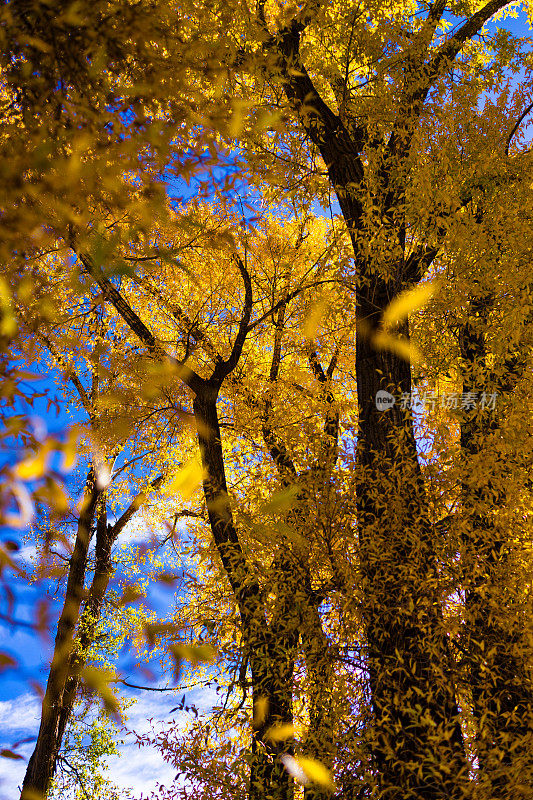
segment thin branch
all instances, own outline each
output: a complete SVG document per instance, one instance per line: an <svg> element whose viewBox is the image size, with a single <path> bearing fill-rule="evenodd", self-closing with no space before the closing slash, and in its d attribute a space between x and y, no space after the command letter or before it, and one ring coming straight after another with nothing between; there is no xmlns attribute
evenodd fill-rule
<svg viewBox="0 0 533 800"><path fill-rule="evenodd" d="M47 348L59 367L64 373L65 379L70 380L78 393L83 406L92 422L94 418L94 409L87 393L79 378L71 365L67 363L64 357L56 348L47 335L38 329L31 331ZM24 314L21 310L21 315L24 320ZM28 325L27 319L25 322Z"/></svg>
<svg viewBox="0 0 533 800"><path fill-rule="evenodd" d="M310 366L314 376L320 383L324 384L327 382L327 378L322 366L319 361L317 354L313 347L313 345L310 341L308 344L308 358Z"/></svg>
<svg viewBox="0 0 533 800"><path fill-rule="evenodd" d="M410 86L405 94L402 106L392 129L385 155L381 172L383 180L386 186L390 179L390 158L397 159L397 165L405 160L409 154L415 123L420 115L429 90L436 80L449 68L468 40L472 38L497 11L509 4L508 0L491 0L484 7L470 17L453 36L439 47L430 61L424 64L420 59L416 69L410 72ZM440 11L442 3L437 0L428 17L429 22L428 31L436 24L436 18ZM395 199L395 191L387 200L386 206L390 207Z"/></svg>
<svg viewBox="0 0 533 800"><path fill-rule="evenodd" d="M470 17L452 37L440 47L426 69L426 85L428 90L437 77L450 67L451 63L459 53L466 42L479 32L485 23L499 10L510 4L508 0L491 0L486 5Z"/></svg>
<svg viewBox="0 0 533 800"><path fill-rule="evenodd" d="M166 688L150 687L138 685L133 684L123 679L118 679L116 682L124 685L130 688L146 691L158 692L162 693L176 691L181 691L181 689L173 688L172 687Z"/></svg>
<svg viewBox="0 0 533 800"><path fill-rule="evenodd" d="M211 379L217 382L221 381L235 369L241 355L248 331L249 324L253 305L252 286L250 275L245 265L240 257L235 255L233 259L239 270L244 284L245 292L245 298L242 315L239 327L231 353L227 360L221 360L217 361Z"/></svg>
<svg viewBox="0 0 533 800"><path fill-rule="evenodd" d="M332 379L334 370L335 370L337 365L339 353L339 349L340 348L336 347L326 371L326 377L330 380Z"/></svg>
<svg viewBox="0 0 533 800"><path fill-rule="evenodd" d="M75 775L80 788L84 795L87 800L91 800L90 796L85 787L85 784L81 775L77 768L72 764L68 760L63 754L57 757L60 761L67 765L67 766Z"/></svg>
<svg viewBox="0 0 533 800"><path fill-rule="evenodd" d="M161 361L167 361L174 365L181 380L187 386L196 394L203 388L205 381L192 370L183 365L167 353L130 305L110 281L94 263L90 256L84 253L78 253L73 247L74 251L84 266L86 273L92 277L100 288L105 299L113 305L116 310L130 328L145 345L152 356Z"/></svg>
<svg viewBox="0 0 533 800"><path fill-rule="evenodd" d="M123 530L125 526L132 518L140 508L146 501L148 494L145 492L140 492L133 500L126 510L110 529L109 533L114 541ZM165 478L162 474L149 483L151 488L157 490L162 484Z"/></svg>
<svg viewBox="0 0 533 800"><path fill-rule="evenodd" d="M282 305L286 305L293 299L303 292L309 289L326 284L333 283L337 283L338 279L325 279L323 280L315 281L309 284L302 286L286 295L274 304L271 308L252 323L248 325L248 333L269 317L279 310Z"/></svg>
<svg viewBox="0 0 533 800"><path fill-rule="evenodd" d="M266 398L263 413L263 422L262 427L263 439L269 449L272 459L284 479L287 473L293 478L297 476L297 471L293 461L283 441L274 433L270 420L272 409L272 394L274 385L278 378L281 359L281 345L283 332L285 311L287 304L285 300L280 307L275 324L275 331L273 353L269 375L270 385L270 390Z"/></svg>
<svg viewBox="0 0 533 800"><path fill-rule="evenodd" d="M314 144L318 147L327 167L330 178L336 190L342 194L348 191L348 184L356 184L362 182L364 175L364 169L360 154L364 144L365 129L359 125L351 132L346 128L339 116L334 113L320 95L300 58L300 35L308 21L302 17L280 31L266 42L264 48L278 55L276 67L283 79L285 94L298 115L304 129ZM353 196L353 188L349 193ZM357 221L353 218L352 225Z"/></svg>
<svg viewBox="0 0 533 800"><path fill-rule="evenodd" d="M533 108L533 101L526 108L519 118L508 136L506 145L505 150L505 155L509 157L509 150L510 144L519 127L525 118L530 112Z"/></svg>

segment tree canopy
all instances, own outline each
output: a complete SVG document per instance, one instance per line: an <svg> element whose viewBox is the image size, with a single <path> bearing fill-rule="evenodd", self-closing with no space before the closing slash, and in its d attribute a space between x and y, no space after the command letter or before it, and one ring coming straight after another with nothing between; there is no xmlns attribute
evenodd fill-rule
<svg viewBox="0 0 533 800"><path fill-rule="evenodd" d="M531 276L531 54L527 5L512 3L274 3L61 2L13 0L0 5L3 182L0 303L3 423L1 576L6 625L17 626L17 594L32 581L42 593L29 626L48 640L52 652L39 725L20 800L50 797L62 787L77 797L120 791L105 783L97 762L117 746L97 715L85 750L79 720L95 701L121 725L124 648L139 671L153 663L179 691L192 681L215 688L221 701L206 712L189 705L190 724L171 723L156 737L139 735L139 744L158 748L179 774L156 792L164 798L449 800L527 799L533 789L533 716L531 495L533 286ZM64 430L50 436L36 420L52 402L51 383L40 392L33 372L54 377ZM151 603L158 584L174 586L172 606L162 611ZM13 652L0 653L0 669L17 669ZM33 556L31 565L17 554L24 534ZM55 585L61 609L45 599ZM3 757L20 758L15 742Z"/></svg>

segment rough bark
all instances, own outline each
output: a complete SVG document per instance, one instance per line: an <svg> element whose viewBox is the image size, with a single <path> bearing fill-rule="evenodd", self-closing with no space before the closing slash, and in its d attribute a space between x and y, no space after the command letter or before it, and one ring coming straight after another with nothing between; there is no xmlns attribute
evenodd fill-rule
<svg viewBox="0 0 533 800"><path fill-rule="evenodd" d="M357 509L362 572L364 577L363 606L368 648L368 663L374 715L374 753L382 795L388 798L445 798L462 796L461 779L466 767L447 642L440 614L439 583L426 502L411 420L397 405L389 411L377 411L374 397L379 388L395 394L411 391L409 364L393 354L375 350L368 338L359 337L357 345L357 365L359 416Z"/></svg>

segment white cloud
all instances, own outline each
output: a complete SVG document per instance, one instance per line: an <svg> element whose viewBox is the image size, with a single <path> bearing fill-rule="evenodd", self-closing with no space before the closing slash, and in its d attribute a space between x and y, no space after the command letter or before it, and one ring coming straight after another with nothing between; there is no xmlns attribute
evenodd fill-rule
<svg viewBox="0 0 533 800"><path fill-rule="evenodd" d="M29 693L26 693L10 700L0 701L0 740L4 745L12 737L24 738L25 735L31 735L26 732L34 729L40 716L41 702L36 696ZM18 736L19 732L23 735Z"/></svg>
<svg viewBox="0 0 533 800"><path fill-rule="evenodd" d="M176 773L175 768L164 761L160 753L154 748L137 746L134 735L130 733L120 747L120 756L109 757L106 775L121 788L134 788L135 796L150 794L158 784L171 785ZM172 719L185 727L190 716L183 712L169 713L178 704L183 691L170 691L165 693L147 692L129 693L129 697L137 697L137 701L127 712L128 718L126 724L127 729L141 735L162 728ZM40 701L34 695L27 693L10 700L0 702L0 747L12 747L17 741L37 734L40 715ZM27 763L32 751L33 743L29 743L16 749L24 757L24 761L0 758L0 800L17 800L17 787L21 785ZM186 693L187 702L195 705L200 713L209 709L218 701L214 690L200 688Z"/></svg>
<svg viewBox="0 0 533 800"><path fill-rule="evenodd" d="M11 749L17 742L30 736L35 736L38 728L41 706L39 699L30 693L26 693L10 700L0 701L0 748ZM21 784L25 771L27 762L32 752L33 743L28 743L17 748L17 753L23 756L24 760L14 760L0 757L0 800L13 800L17 795L17 787Z"/></svg>

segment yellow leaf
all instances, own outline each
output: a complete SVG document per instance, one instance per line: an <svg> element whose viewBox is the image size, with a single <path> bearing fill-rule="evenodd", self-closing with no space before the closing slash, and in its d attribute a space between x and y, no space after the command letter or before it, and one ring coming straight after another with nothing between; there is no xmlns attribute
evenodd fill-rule
<svg viewBox="0 0 533 800"><path fill-rule="evenodd" d="M384 349L395 353L405 360L414 363L418 363L422 360L422 355L418 348L413 343L408 340L392 336L380 330L373 338L373 343L376 349Z"/></svg>
<svg viewBox="0 0 533 800"><path fill-rule="evenodd" d="M176 634L179 629L179 626L171 622L160 622L155 623L147 623L143 625L143 631L147 641L152 648L155 645L157 637Z"/></svg>
<svg viewBox="0 0 533 800"><path fill-rule="evenodd" d="M19 483L14 483L11 487L11 492L18 506L18 514L8 513L4 513L4 523L12 527L24 527L30 523L34 511L34 507L29 493L23 484ZM14 563L10 564L12 569L18 569Z"/></svg>
<svg viewBox="0 0 533 800"><path fill-rule="evenodd" d="M222 491L215 499L209 501L207 505L208 509L213 512L219 514L224 512L228 507L228 495Z"/></svg>
<svg viewBox="0 0 533 800"><path fill-rule="evenodd" d="M250 107L250 102L246 100L240 100L234 99L232 103L232 112L228 126L229 135L235 138L239 136L243 130L245 125L245 116Z"/></svg>
<svg viewBox="0 0 533 800"><path fill-rule="evenodd" d="M327 309L327 301L324 297L311 307L310 311L307 316L302 327L303 334L308 339L313 339L315 336L318 328Z"/></svg>
<svg viewBox="0 0 533 800"><path fill-rule="evenodd" d="M119 601L119 606L124 606L130 603L136 602L143 597L143 593L140 589L136 587L131 585L127 585L124 589L122 596Z"/></svg>
<svg viewBox="0 0 533 800"><path fill-rule="evenodd" d="M254 729L258 729L262 726L266 719L268 712L269 706L269 702L267 697L259 697L254 703L254 714L253 725Z"/></svg>
<svg viewBox="0 0 533 800"><path fill-rule="evenodd" d="M214 648L208 645L171 644L170 649L173 656L178 659L184 659L190 661L195 666L202 662L213 663L216 657L216 652Z"/></svg>
<svg viewBox="0 0 533 800"><path fill-rule="evenodd" d="M183 660L188 660L193 666L197 666L200 662L213 663L216 658L216 652L214 648L208 645L170 644L169 651L174 661L175 667L175 678L178 682L181 669L181 664Z"/></svg>
<svg viewBox="0 0 533 800"><path fill-rule="evenodd" d="M17 329L17 323L13 311L11 291L7 283L4 278L0 277L0 335L10 338L14 335Z"/></svg>
<svg viewBox="0 0 533 800"><path fill-rule="evenodd" d="M184 465L168 486L166 490L167 497L180 493L184 500L189 498L198 487L203 478L203 469L197 459L192 459Z"/></svg>
<svg viewBox="0 0 533 800"><path fill-rule="evenodd" d="M63 462L62 466L63 470L67 471L73 468L76 462L77 456L77 449L79 432L79 428L73 426L69 431L66 442L62 446L62 457Z"/></svg>
<svg viewBox="0 0 533 800"><path fill-rule="evenodd" d="M265 514L269 514L278 511L284 511L292 507L299 491L299 485L293 484L287 488L273 494L271 498L260 506L259 512Z"/></svg>
<svg viewBox="0 0 533 800"><path fill-rule="evenodd" d="M40 489L37 496L43 497L48 504L52 513L59 517L66 515L69 510L69 501L62 485L52 478L47 476L45 486Z"/></svg>
<svg viewBox="0 0 533 800"><path fill-rule="evenodd" d="M50 450L49 447L43 446L36 455L30 457L17 464L14 470L15 474L22 480L29 480L42 477L46 470L50 454Z"/></svg>
<svg viewBox="0 0 533 800"><path fill-rule="evenodd" d="M105 709L108 714L117 714L119 706L118 700L109 687L109 682L114 679L113 674L108 671L95 668L90 666L85 666L81 672L83 678L88 687L98 693L102 699Z"/></svg>
<svg viewBox="0 0 533 800"><path fill-rule="evenodd" d="M315 783L330 789L334 789L334 783L330 771L320 762L314 759L303 757L297 757L297 762L306 775L309 780Z"/></svg>
<svg viewBox="0 0 533 800"><path fill-rule="evenodd" d="M286 725L273 726L268 730L265 737L273 741L282 741L291 738L294 734L294 726L291 724L284 724Z"/></svg>
<svg viewBox="0 0 533 800"><path fill-rule="evenodd" d="M383 314L383 322L385 326L391 326L396 324L407 317L410 312L417 310L426 304L438 288L438 282L433 281L421 284L410 290L401 293L388 305Z"/></svg>

